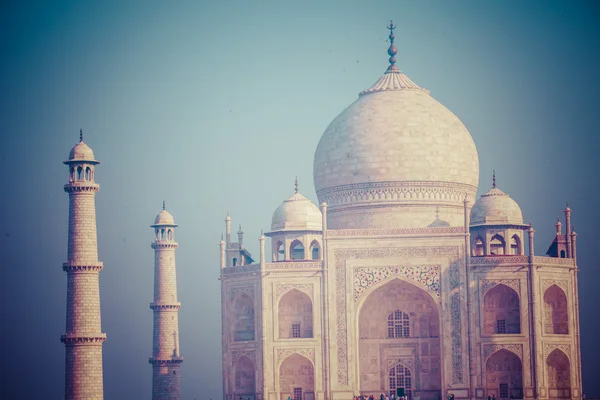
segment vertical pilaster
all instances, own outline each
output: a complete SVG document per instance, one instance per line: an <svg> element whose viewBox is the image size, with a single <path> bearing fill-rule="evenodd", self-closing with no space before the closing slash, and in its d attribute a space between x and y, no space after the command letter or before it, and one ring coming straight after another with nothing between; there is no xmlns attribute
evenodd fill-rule
<svg viewBox="0 0 600 400"><path fill-rule="evenodd" d="M149 361L153 368L152 383L152 400L180 400L180 366L184 359L180 356L178 319L178 311L181 305L177 298L175 251L178 245L174 240L175 223L172 216L165 210L163 204L163 209L152 226L155 230L156 238L151 246L155 252L155 259L154 272L155 276L154 287L154 301L149 305L153 312L153 349L152 356Z"/></svg>
<svg viewBox="0 0 600 400"><path fill-rule="evenodd" d="M100 186L94 182L94 169L97 164L92 151L83 141L81 137L79 142L71 151L68 161L64 162L70 169L69 182L64 189L69 195L68 261L63 264L63 269L67 274L67 292L66 333L60 337L65 346L66 353L65 372L65 400L103 399L102 345L107 336L101 330L100 293L99 288L99 273L104 266L98 259L95 201L95 196Z"/></svg>

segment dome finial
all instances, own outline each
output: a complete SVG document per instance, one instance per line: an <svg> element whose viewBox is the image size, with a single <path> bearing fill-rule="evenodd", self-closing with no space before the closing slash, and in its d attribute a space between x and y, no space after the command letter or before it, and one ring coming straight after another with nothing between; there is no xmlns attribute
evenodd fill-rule
<svg viewBox="0 0 600 400"><path fill-rule="evenodd" d="M163 199L162 209L165 210L166 208L166 204L164 200Z"/></svg>
<svg viewBox="0 0 600 400"><path fill-rule="evenodd" d="M393 71L397 71L398 67L395 65L396 61L395 55L397 54L397 50L394 44L395 36L394 32L393 31L396 27L390 19L390 23L387 27L390 31L389 37L390 41L390 46L388 49L388 55L390 56L389 60L390 64L387 70L387 72Z"/></svg>
<svg viewBox="0 0 600 400"><path fill-rule="evenodd" d="M298 193L298 180L296 175L295 182L295 193Z"/></svg>
<svg viewBox="0 0 600 400"><path fill-rule="evenodd" d="M495 170L493 170L493 188L496 188L496 179Z"/></svg>
<svg viewBox="0 0 600 400"><path fill-rule="evenodd" d="M80 130L80 142L83 142L83 133L81 127Z"/></svg>

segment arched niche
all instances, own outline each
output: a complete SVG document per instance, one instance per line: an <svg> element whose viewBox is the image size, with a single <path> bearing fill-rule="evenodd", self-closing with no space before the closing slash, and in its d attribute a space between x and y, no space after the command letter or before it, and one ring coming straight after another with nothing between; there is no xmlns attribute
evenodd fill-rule
<svg viewBox="0 0 600 400"><path fill-rule="evenodd" d="M523 399L523 371L521 359L515 354L505 349L501 349L489 357L486 362L485 368L486 396L494 396L498 399L508 399L512 396L516 399Z"/></svg>
<svg viewBox="0 0 600 400"><path fill-rule="evenodd" d="M397 393L397 388L403 388L405 393L406 398L409 400L413 400L413 375L410 369L402 363L398 363L389 370L387 374L387 379L389 383L389 396L396 395Z"/></svg>
<svg viewBox="0 0 600 400"><path fill-rule="evenodd" d="M279 338L313 338L313 311L312 302L308 295L296 289L292 289L284 294L279 300L278 311L278 324Z"/></svg>
<svg viewBox="0 0 600 400"><path fill-rule="evenodd" d="M568 334L568 306L567 297L563 290L556 285L551 285L544 293L544 329L546 334Z"/></svg>
<svg viewBox="0 0 600 400"><path fill-rule="evenodd" d="M503 284L499 284L487 291L484 298L483 321L484 335L503 334L518 334L521 332L520 327L520 303L518 295L515 290Z"/></svg>
<svg viewBox="0 0 600 400"><path fill-rule="evenodd" d="M282 362L279 368L279 383L281 398L283 400L290 398L293 400L314 400L315 384L314 367L309 359L296 353L289 356Z"/></svg>
<svg viewBox="0 0 600 400"><path fill-rule="evenodd" d="M314 260L320 260L321 258L321 251L319 242L316 240L311 241L310 250L311 259Z"/></svg>
<svg viewBox="0 0 600 400"><path fill-rule="evenodd" d="M290 258L293 260L301 260L305 259L304 249L304 245L303 244L300 240L296 239L296 240L292 241L290 245Z"/></svg>
<svg viewBox="0 0 600 400"><path fill-rule="evenodd" d="M506 254L506 243L504 239L501 235L496 234L491 238L490 243L490 255L502 255Z"/></svg>
<svg viewBox="0 0 600 400"><path fill-rule="evenodd" d="M283 261L285 258L285 250L284 243L280 240L276 242L275 247L274 257L274 261Z"/></svg>
<svg viewBox="0 0 600 400"><path fill-rule="evenodd" d="M560 349L556 349L548 355L546 362L548 376L547 379L548 383L549 397L553 399L565 399L571 397L570 390L571 387L570 382L570 362L567 356Z"/></svg>
<svg viewBox="0 0 600 400"><path fill-rule="evenodd" d="M481 256L485 255L485 247L483 239L479 236L478 236L475 241L473 247L473 256Z"/></svg>
<svg viewBox="0 0 600 400"><path fill-rule="evenodd" d="M251 341L255 339L255 333L254 302L246 293L240 293L234 300L232 304L232 314L233 320L231 325L232 327L232 331L233 341L239 342L240 341Z"/></svg>
<svg viewBox="0 0 600 400"><path fill-rule="evenodd" d="M515 234L511 237L510 242L510 254L513 255L521 255L523 254L521 241L518 235L516 234Z"/></svg>
<svg viewBox="0 0 600 400"><path fill-rule="evenodd" d="M397 349L404 347L414 349L414 357L419 360L420 367L419 371L411 371L411 396L418 397L423 400L437 400L441 395L442 371L441 364L442 356L440 334L440 315L438 306L429 292L409 282L396 278L374 287L359 306L357 322L359 355L358 359L360 380L359 385L361 393L367 394L380 393L390 393L394 390L389 372L393 366L399 364ZM402 331L400 335L396 335L397 326L401 326ZM418 391L413 382L420 382Z"/></svg>
<svg viewBox="0 0 600 400"><path fill-rule="evenodd" d="M247 397L254 398L256 390L255 364L247 357L242 355L236 362L234 366L234 379L233 392L236 396L236 398L241 397Z"/></svg>

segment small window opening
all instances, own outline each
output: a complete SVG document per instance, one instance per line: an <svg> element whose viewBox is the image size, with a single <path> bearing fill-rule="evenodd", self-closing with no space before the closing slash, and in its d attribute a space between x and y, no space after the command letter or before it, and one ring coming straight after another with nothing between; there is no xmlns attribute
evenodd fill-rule
<svg viewBox="0 0 600 400"><path fill-rule="evenodd" d="M497 332L495 333L501 334L505 334L506 332L506 320L497 320Z"/></svg>

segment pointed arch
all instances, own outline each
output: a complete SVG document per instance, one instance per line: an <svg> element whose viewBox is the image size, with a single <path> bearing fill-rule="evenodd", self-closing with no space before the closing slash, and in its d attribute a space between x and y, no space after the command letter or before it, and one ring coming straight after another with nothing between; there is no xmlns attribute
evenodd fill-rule
<svg viewBox="0 0 600 400"><path fill-rule="evenodd" d="M256 392L256 379L254 362L246 356L242 356L234 363L234 380L233 391L235 395L243 397L248 396L254 396Z"/></svg>
<svg viewBox="0 0 600 400"><path fill-rule="evenodd" d="M313 338L313 308L311 299L308 295L296 289L291 289L280 297L278 305L278 326L279 338Z"/></svg>
<svg viewBox="0 0 600 400"><path fill-rule="evenodd" d="M517 292L513 289L503 284L498 284L485 293L483 301L484 308L483 312L484 334L488 335L497 334L520 334L520 301Z"/></svg>
<svg viewBox="0 0 600 400"><path fill-rule="evenodd" d="M405 393L406 399L411 400L413 399L413 377L410 369L402 363L399 363L395 365L387 372L389 384L389 396L395 395L398 388L403 388Z"/></svg>
<svg viewBox="0 0 600 400"><path fill-rule="evenodd" d="M473 248L472 250L473 256L484 256L485 254L485 243L482 237L478 235L474 242Z"/></svg>
<svg viewBox="0 0 600 400"><path fill-rule="evenodd" d="M284 243L280 240L278 240L275 244L274 261L284 261L285 259L285 248Z"/></svg>
<svg viewBox="0 0 600 400"><path fill-rule="evenodd" d="M254 302L248 294L244 293L241 293L236 296L232 302L232 313L231 311L232 320L231 324L233 341L251 341L255 339L255 321Z"/></svg>
<svg viewBox="0 0 600 400"><path fill-rule="evenodd" d="M569 359L565 353L559 349L556 349L550 353L547 358L546 363L548 374L548 385L549 397L552 399L571 398L570 390L571 388L570 377L570 363Z"/></svg>
<svg viewBox="0 0 600 400"><path fill-rule="evenodd" d="M310 247L310 251L311 259L314 260L320 260L321 258L321 252L320 243L316 239L311 242Z"/></svg>
<svg viewBox="0 0 600 400"><path fill-rule="evenodd" d="M511 397L518 399L522 399L523 391L523 369L521 359L514 353L503 348L497 351L487 358L485 365L486 396L493 396L499 399L507 399Z"/></svg>
<svg viewBox="0 0 600 400"><path fill-rule="evenodd" d="M169 240L173 240L173 231L172 229L168 229L167 232L167 239Z"/></svg>
<svg viewBox="0 0 600 400"><path fill-rule="evenodd" d="M510 242L510 254L513 255L523 255L523 252L521 240L518 234L515 234L511 237Z"/></svg>
<svg viewBox="0 0 600 400"><path fill-rule="evenodd" d="M291 242L290 247L290 256L291 260L301 260L305 259L304 248L304 244L298 239L296 239Z"/></svg>
<svg viewBox="0 0 600 400"><path fill-rule="evenodd" d="M91 170L89 166L87 168L86 166L85 173L85 179L86 181L90 181L91 179Z"/></svg>
<svg viewBox="0 0 600 400"><path fill-rule="evenodd" d="M297 353L294 353L285 358L279 367L279 390L281 395L281 399L285 399L290 398L294 400L307 400L315 398L315 380L314 367L311 361L307 358Z"/></svg>
<svg viewBox="0 0 600 400"><path fill-rule="evenodd" d="M506 253L506 242L504 238L499 234L496 234L491 238L490 243L490 254L493 255L505 255Z"/></svg>
<svg viewBox="0 0 600 400"><path fill-rule="evenodd" d="M81 166L78 166L77 169L77 180L82 180L83 178L83 172L82 172L83 170Z"/></svg>
<svg viewBox="0 0 600 400"><path fill-rule="evenodd" d="M560 287L553 283L544 293L544 329L546 334L569 334L568 311L568 302L566 294Z"/></svg>

